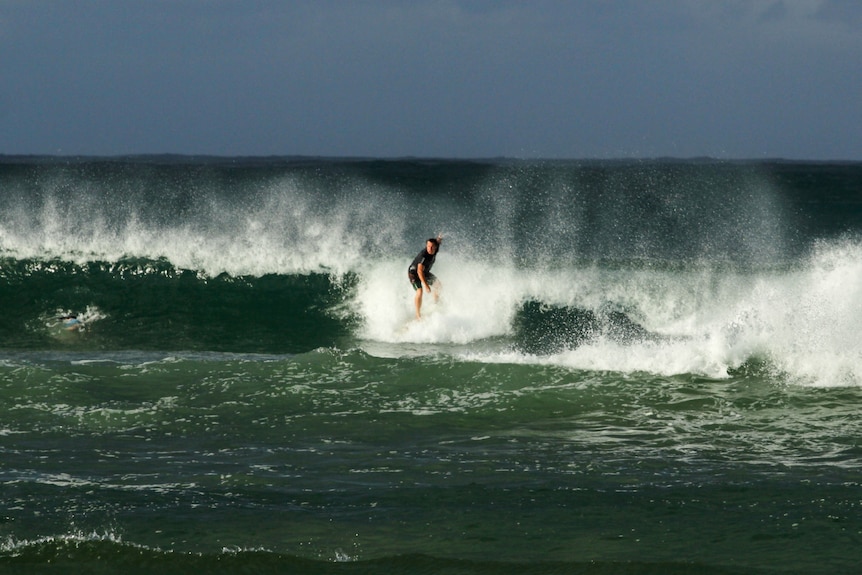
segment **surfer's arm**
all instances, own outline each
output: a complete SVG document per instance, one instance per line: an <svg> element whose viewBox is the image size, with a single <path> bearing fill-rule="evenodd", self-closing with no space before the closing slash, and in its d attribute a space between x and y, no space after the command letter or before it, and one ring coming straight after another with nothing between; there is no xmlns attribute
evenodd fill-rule
<svg viewBox="0 0 862 575"><path fill-rule="evenodd" d="M422 285L426 291L430 292L430 286L428 286L425 276L424 270L425 270L423 262L417 265L417 274L420 280Z"/></svg>

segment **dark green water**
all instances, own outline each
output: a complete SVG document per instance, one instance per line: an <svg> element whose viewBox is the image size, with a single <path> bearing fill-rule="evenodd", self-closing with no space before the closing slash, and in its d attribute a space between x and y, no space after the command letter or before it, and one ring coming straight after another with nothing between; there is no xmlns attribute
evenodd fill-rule
<svg viewBox="0 0 862 575"><path fill-rule="evenodd" d="M214 572L331 573L854 573L862 560L859 408L862 354L856 326L862 315L862 244L858 240L862 169L859 165L680 162L588 163L148 159L98 160L6 159L0 168L0 426L0 571L13 573ZM442 231L445 239L434 270L445 286L440 302L426 301L424 321L415 324L405 268L426 237ZM69 331L59 318L72 313L82 322Z"/></svg>

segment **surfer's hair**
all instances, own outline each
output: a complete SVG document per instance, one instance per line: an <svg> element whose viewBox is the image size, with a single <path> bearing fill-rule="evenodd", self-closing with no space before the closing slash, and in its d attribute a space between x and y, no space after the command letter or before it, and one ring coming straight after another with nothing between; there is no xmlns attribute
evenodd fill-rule
<svg viewBox="0 0 862 575"><path fill-rule="evenodd" d="M436 246L439 247L439 241L435 238L430 238L426 241L432 243Z"/></svg>

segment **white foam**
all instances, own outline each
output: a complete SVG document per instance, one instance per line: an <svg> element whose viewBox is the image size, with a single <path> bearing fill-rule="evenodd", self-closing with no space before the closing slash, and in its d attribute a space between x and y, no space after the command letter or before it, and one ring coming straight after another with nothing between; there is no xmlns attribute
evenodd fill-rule
<svg viewBox="0 0 862 575"><path fill-rule="evenodd" d="M28 548L40 546L47 544L75 544L97 542L107 542L121 544L135 548L146 549L146 547L136 544L123 542L122 537L112 531L107 531L100 533L93 531L88 533L80 530L76 530L70 533L58 535L44 536L33 539L19 540L11 536L7 537L5 541L0 541L0 552L9 554L15 556L21 553Z"/></svg>
<svg viewBox="0 0 862 575"><path fill-rule="evenodd" d="M466 260L458 257L440 255L433 271L441 282L440 299L436 303L432 294L423 294L422 320L415 320L414 291L407 278L409 260L381 262L370 264L361 275L353 306L364 320L360 336L370 340L398 343L446 343L463 344L509 333L521 289L513 285L517 280L513 269L495 269L488 263Z"/></svg>
<svg viewBox="0 0 862 575"><path fill-rule="evenodd" d="M603 270L597 267L554 271L498 269L486 263L441 254L434 270L444 285L441 300L436 306L426 294L422 322L413 321L412 289L406 281L406 262L372 264L362 275L354 304L364 321L361 336L371 340L396 343L466 344L511 333L514 316L524 301L534 299L547 304L571 306L600 313L604 309L623 310L627 316L656 337L644 341L622 342L610 337L595 337L577 347L551 356L533 356L512 352L490 351L484 355L473 350L463 352L472 358L500 361L553 363L579 369L653 373L667 375L694 373L721 379L751 359L763 360L775 374L794 384L821 386L862 385L862 339L857 334L862 317L862 244L846 241L820 244L806 261L794 267L762 271L738 272L710 268L682 270Z"/></svg>
<svg viewBox="0 0 862 575"><path fill-rule="evenodd" d="M713 377L725 377L728 371L755 357L765 360L791 383L821 386L862 385L862 342L858 329L862 316L862 245L844 242L839 244L822 244L801 268L746 276L730 274L712 278L709 288L702 292L695 289L706 284L695 280L668 290L668 298L656 299L642 291L630 301L649 330L668 335L668 339L624 346L602 339L556 357L562 364L585 369L605 369L629 372L642 371L661 374L698 373Z"/></svg>

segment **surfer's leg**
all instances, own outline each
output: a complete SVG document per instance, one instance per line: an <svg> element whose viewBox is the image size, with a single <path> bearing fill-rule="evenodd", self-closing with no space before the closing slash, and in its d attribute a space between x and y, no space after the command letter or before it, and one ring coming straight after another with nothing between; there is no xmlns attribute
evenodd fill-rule
<svg viewBox="0 0 862 575"><path fill-rule="evenodd" d="M436 276L429 272L425 274L426 281L430 288L429 290L433 297L435 303L438 301L440 292L441 284L439 280Z"/></svg>
<svg viewBox="0 0 862 575"><path fill-rule="evenodd" d="M421 287L415 290L415 294L414 299L416 311L416 318L419 319L422 317L420 312L422 304L423 292Z"/></svg>
<svg viewBox="0 0 862 575"><path fill-rule="evenodd" d="M432 286L432 291L435 303L439 300L442 284L439 279L435 278L434 282Z"/></svg>

